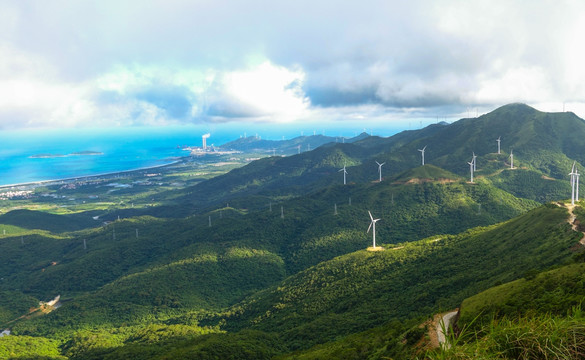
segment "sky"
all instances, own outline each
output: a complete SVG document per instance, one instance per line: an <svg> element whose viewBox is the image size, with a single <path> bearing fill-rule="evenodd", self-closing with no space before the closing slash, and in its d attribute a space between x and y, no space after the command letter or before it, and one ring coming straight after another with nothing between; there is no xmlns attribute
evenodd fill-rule
<svg viewBox="0 0 585 360"><path fill-rule="evenodd" d="M485 113L508 103L523 102L543 111L572 111L585 118L585 49L583 45L585 1L533 1L495 0L487 1L301 0L290 1L230 0L134 0L64 1L0 0L0 130L10 129L195 125L308 127L327 128L358 126L405 126L414 122L452 121Z"/></svg>

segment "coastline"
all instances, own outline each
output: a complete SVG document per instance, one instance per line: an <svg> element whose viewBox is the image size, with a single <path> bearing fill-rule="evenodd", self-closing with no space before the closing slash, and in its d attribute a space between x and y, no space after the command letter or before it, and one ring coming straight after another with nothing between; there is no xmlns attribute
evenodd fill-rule
<svg viewBox="0 0 585 360"><path fill-rule="evenodd" d="M97 174L77 176L78 177L70 177L59 179L55 179L35 181L14 184L0 185L0 191L10 188L21 187L34 187L46 185L54 183L69 181L79 181L107 176L112 176L118 174L122 174L152 169L155 169L172 165L182 162L190 157L186 156L170 162L158 165L142 167L133 169L109 172Z"/></svg>

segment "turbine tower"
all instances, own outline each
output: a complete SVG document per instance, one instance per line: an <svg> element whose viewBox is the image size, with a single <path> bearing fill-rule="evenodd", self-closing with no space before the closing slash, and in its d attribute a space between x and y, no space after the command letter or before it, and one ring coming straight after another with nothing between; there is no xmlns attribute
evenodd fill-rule
<svg viewBox="0 0 585 360"><path fill-rule="evenodd" d="M572 191L571 192L571 205L574 205L575 200L576 176L575 166L575 162L574 162L570 173L568 174L571 176L570 181Z"/></svg>
<svg viewBox="0 0 585 360"><path fill-rule="evenodd" d="M578 171L576 167L575 169L575 201L579 201L579 176L581 176L581 174L579 174L579 169Z"/></svg>
<svg viewBox="0 0 585 360"><path fill-rule="evenodd" d="M339 170L339 172L343 172L343 182L345 186L346 184L346 177L347 173L346 168L346 166L345 163L343 168Z"/></svg>
<svg viewBox="0 0 585 360"><path fill-rule="evenodd" d="M382 180L382 174L381 170L382 166L386 163L385 162L380 164L376 160L376 164L378 165L379 178L379 182L383 181Z"/></svg>
<svg viewBox="0 0 585 360"><path fill-rule="evenodd" d="M424 154L425 154L425 150L427 146L425 145L426 146L422 148L424 149L419 149L417 150L421 152L422 160L422 164L424 167L425 163L425 159Z"/></svg>
<svg viewBox="0 0 585 360"><path fill-rule="evenodd" d="M498 137L497 141L496 139L498 146L498 150L497 154L498 154L502 153L500 151L500 147L501 137L502 136Z"/></svg>
<svg viewBox="0 0 585 360"><path fill-rule="evenodd" d="M510 161L511 159L510 168L513 169L514 169L513 162L514 159L513 154L513 150L511 150L510 155Z"/></svg>
<svg viewBox="0 0 585 360"><path fill-rule="evenodd" d="M473 183L474 181L473 177L474 171L474 162L473 160L470 162L467 163L470 165L470 182Z"/></svg>
<svg viewBox="0 0 585 360"><path fill-rule="evenodd" d="M210 134L208 133L203 135L202 136L202 146L205 151L207 148L206 140L210 137Z"/></svg>
<svg viewBox="0 0 585 360"><path fill-rule="evenodd" d="M370 211L368 211L371 221L370 225L368 228L367 233L369 233L371 227L373 231L373 247L375 250L376 246L376 234L375 225L377 221L382 220L380 219L374 219Z"/></svg>

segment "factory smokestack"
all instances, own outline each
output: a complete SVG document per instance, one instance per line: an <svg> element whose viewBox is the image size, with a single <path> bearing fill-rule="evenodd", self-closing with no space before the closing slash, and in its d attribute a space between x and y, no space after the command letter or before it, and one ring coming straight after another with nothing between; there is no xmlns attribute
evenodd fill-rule
<svg viewBox="0 0 585 360"><path fill-rule="evenodd" d="M207 146L206 142L207 138L211 137L209 133L206 134L202 135L202 146L204 150L207 149Z"/></svg>

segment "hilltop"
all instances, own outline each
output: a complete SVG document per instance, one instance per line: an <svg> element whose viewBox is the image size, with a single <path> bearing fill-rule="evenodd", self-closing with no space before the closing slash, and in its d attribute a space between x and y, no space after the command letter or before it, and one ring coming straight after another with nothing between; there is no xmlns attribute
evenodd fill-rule
<svg viewBox="0 0 585 360"><path fill-rule="evenodd" d="M461 177L431 164L427 164L427 165L404 171L403 173L397 175L393 180L396 183L400 183L409 184L427 182L436 182L447 183L461 180Z"/></svg>

